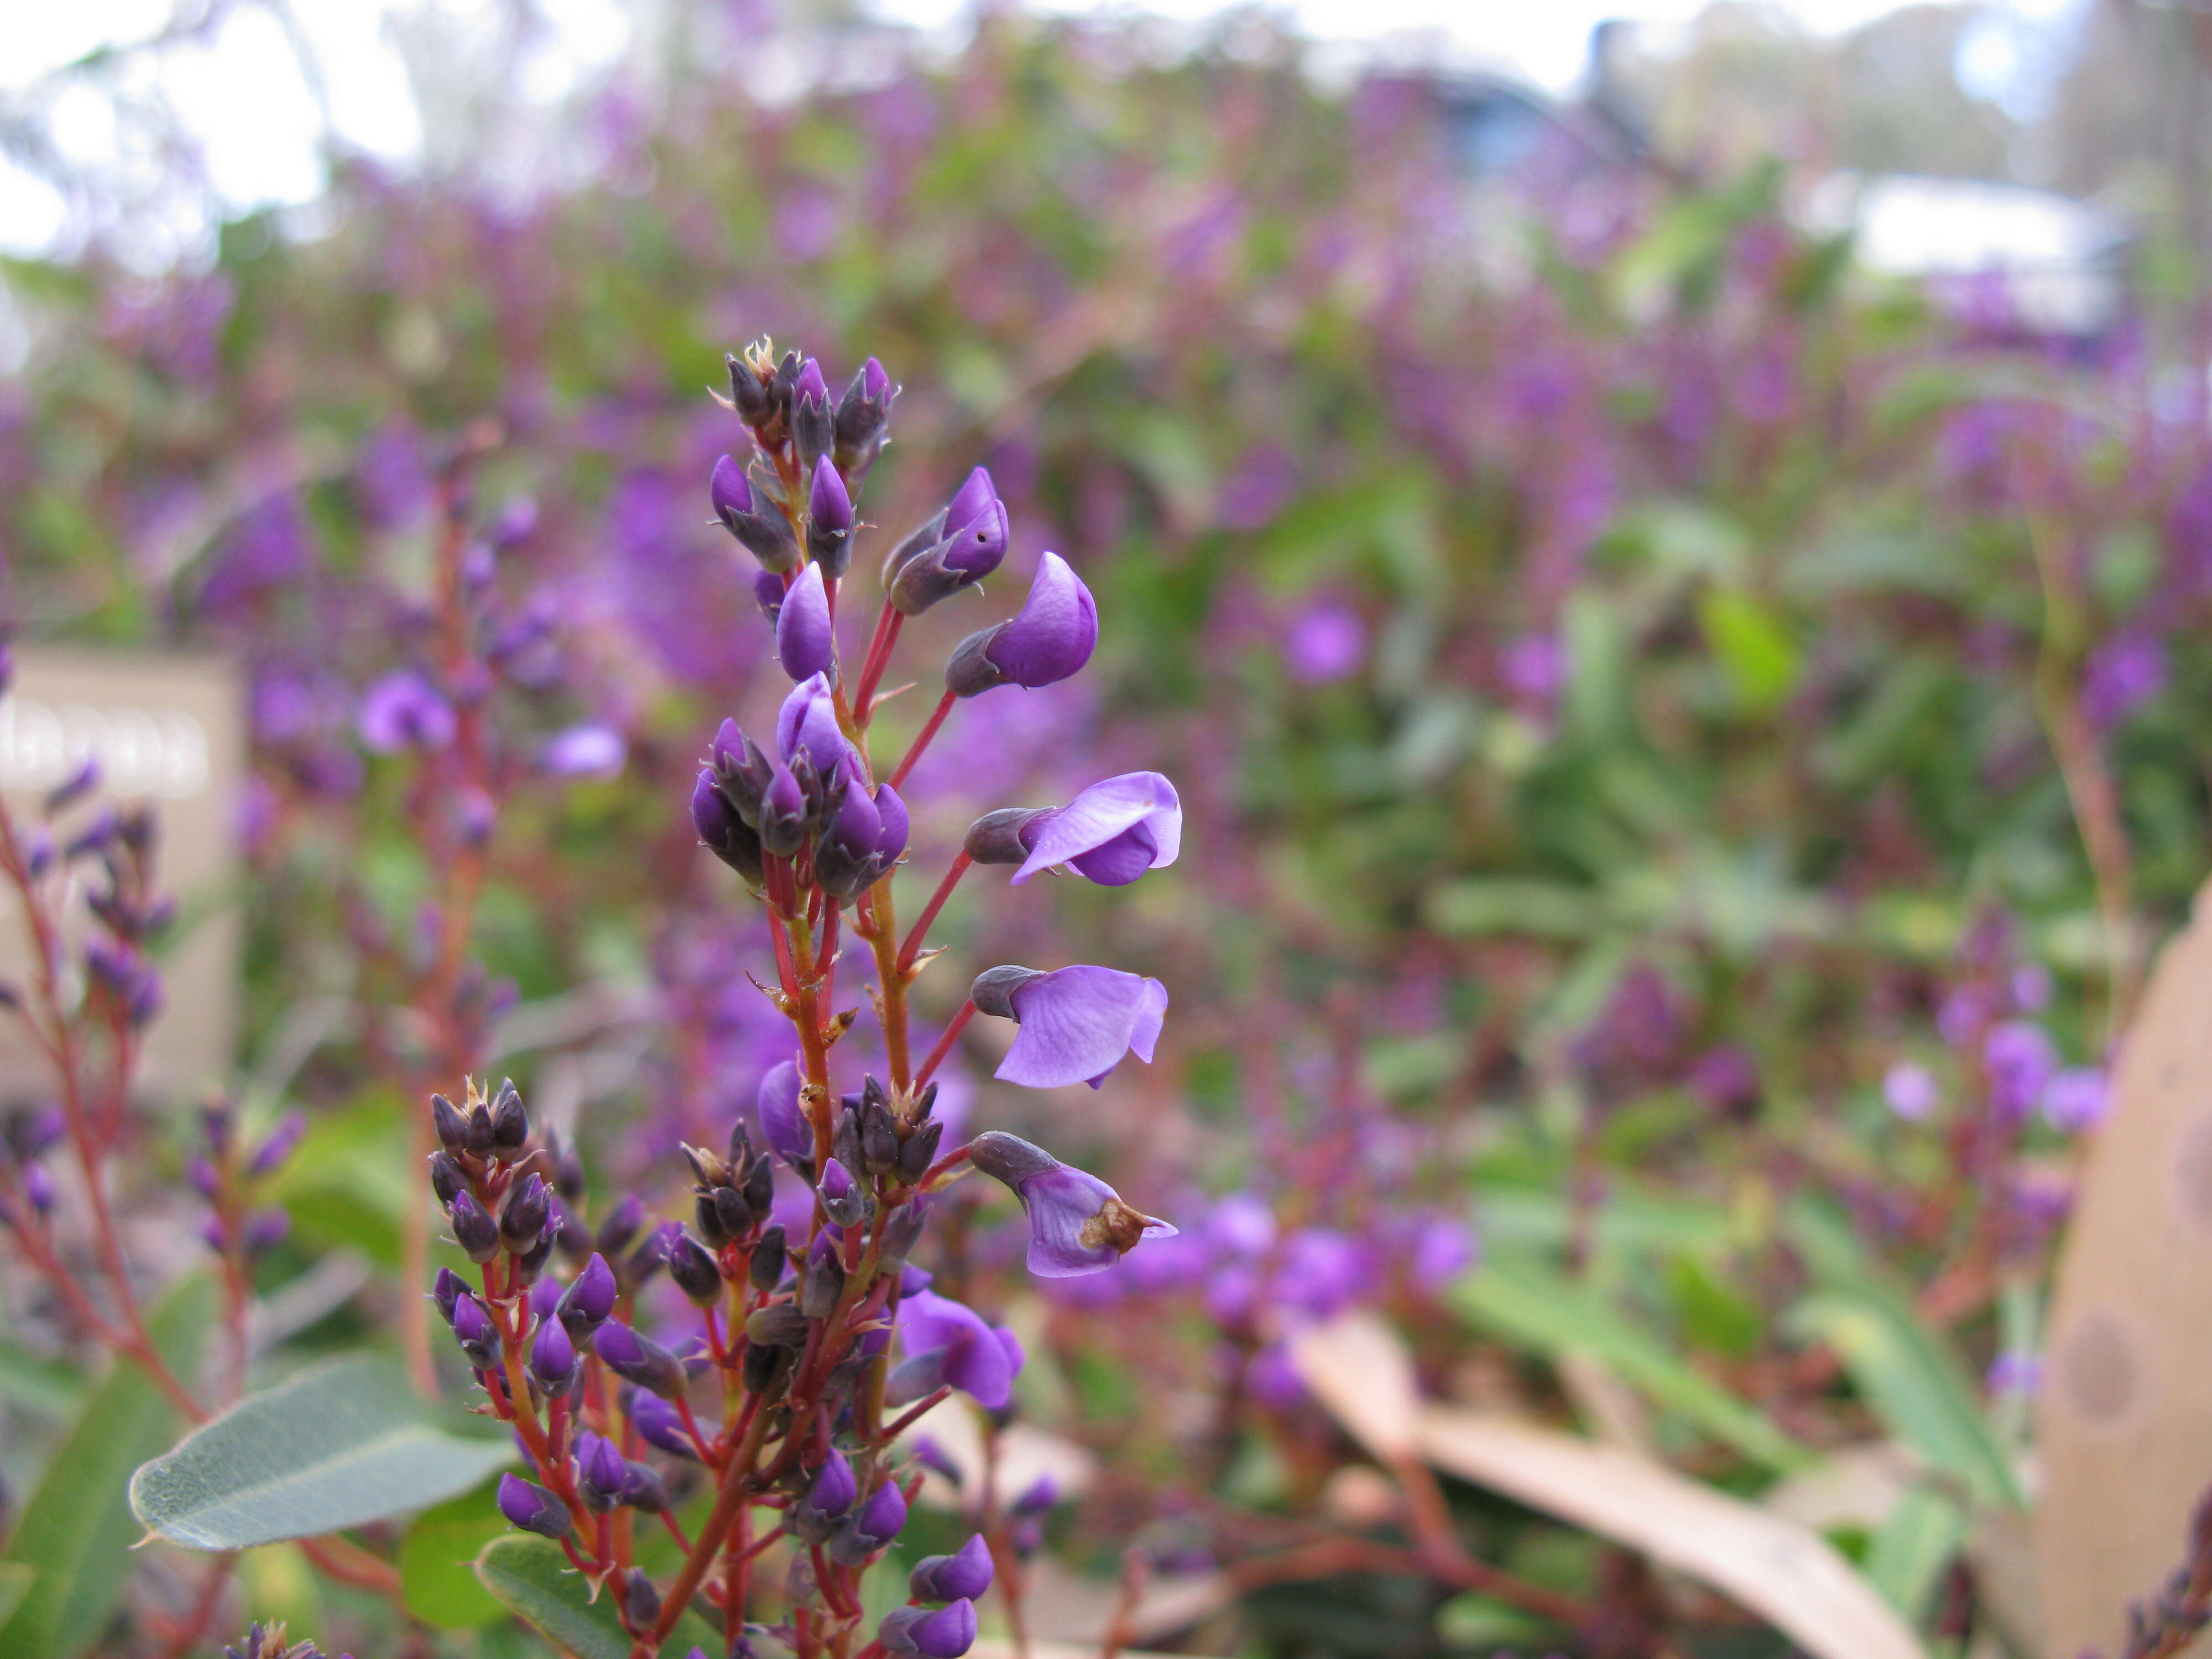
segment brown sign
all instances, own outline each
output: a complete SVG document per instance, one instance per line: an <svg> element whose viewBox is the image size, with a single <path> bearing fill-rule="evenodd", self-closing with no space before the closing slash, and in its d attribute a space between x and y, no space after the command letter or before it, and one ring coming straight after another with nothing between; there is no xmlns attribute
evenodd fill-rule
<svg viewBox="0 0 2212 1659"><path fill-rule="evenodd" d="M158 882L179 902L179 921L160 951L166 1006L147 1036L141 1086L164 1095L191 1091L228 1077L235 1040L240 938L236 903L238 806L245 763L242 695L235 666L208 656L19 647L13 688L0 702L0 783L20 823L34 822L42 797L90 757L100 763L103 800L150 804L159 818ZM52 1079L12 1021L0 1021L0 1096L21 1100L50 1091ZM0 976L21 984L30 958L14 895L0 890ZM82 885L69 895L65 925L73 935L85 922ZM82 994L81 968L72 967L64 994ZM80 805L64 817L64 830L94 809Z"/></svg>

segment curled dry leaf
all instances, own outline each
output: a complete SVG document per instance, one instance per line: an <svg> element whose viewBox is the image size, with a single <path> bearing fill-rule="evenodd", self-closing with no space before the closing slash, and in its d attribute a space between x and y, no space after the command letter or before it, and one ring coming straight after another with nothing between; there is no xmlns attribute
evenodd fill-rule
<svg viewBox="0 0 2212 1659"><path fill-rule="evenodd" d="M1296 1334L1291 1340L1291 1357L1307 1388L1370 1454L1384 1463L1399 1464L1419 1459L1419 1400L1411 1357L1396 1332L1380 1316L1364 1311L1350 1314Z"/></svg>
<svg viewBox="0 0 2212 1659"><path fill-rule="evenodd" d="M1620 1543L1713 1588L1784 1634L1816 1659L1925 1659L1922 1648L1907 1626L1826 1541L1805 1528L1696 1482L1643 1456L1498 1415L1435 1407L1422 1409L1416 1425L1420 1449L1435 1467Z"/></svg>

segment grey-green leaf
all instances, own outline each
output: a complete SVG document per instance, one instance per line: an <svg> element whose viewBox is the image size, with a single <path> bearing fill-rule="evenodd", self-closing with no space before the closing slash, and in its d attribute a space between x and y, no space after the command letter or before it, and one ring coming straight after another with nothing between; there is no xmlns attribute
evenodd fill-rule
<svg viewBox="0 0 2212 1659"><path fill-rule="evenodd" d="M438 1426L394 1364L377 1357L349 1357L313 1367L272 1389L249 1397L137 1471L130 1483L131 1506L144 1524L170 1541L202 1550L227 1551L334 1531L428 1506L466 1490L515 1455L508 1442L458 1437Z"/></svg>
<svg viewBox="0 0 2212 1659"><path fill-rule="evenodd" d="M510 1534L488 1544L477 1560L476 1572L486 1589L507 1609L574 1659L629 1659L632 1646L606 1594L593 1601L583 1577L570 1567L561 1548L551 1541L529 1534ZM663 1658L687 1654L695 1645L712 1653L721 1651L720 1638L696 1614L686 1613L661 1649Z"/></svg>
<svg viewBox="0 0 2212 1659"><path fill-rule="evenodd" d="M0 1629L0 1659L67 1659L95 1642L112 1617L130 1572L131 1547L140 1536L124 1495L131 1468L172 1437L178 1413L136 1364L119 1360L93 1393L27 1500L9 1544L6 1559L34 1573ZM200 1341L214 1315L213 1286L197 1275L178 1285L150 1315L149 1326L157 1348L180 1377L195 1376Z"/></svg>

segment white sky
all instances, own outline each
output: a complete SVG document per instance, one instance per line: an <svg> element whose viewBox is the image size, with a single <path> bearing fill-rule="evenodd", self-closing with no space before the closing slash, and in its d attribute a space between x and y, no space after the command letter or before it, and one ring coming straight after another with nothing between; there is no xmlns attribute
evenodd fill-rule
<svg viewBox="0 0 2212 1659"><path fill-rule="evenodd" d="M323 187L323 112L291 45L271 13L240 3L209 39L175 42L138 66L202 149L211 191L229 210L311 201ZM1276 8L1316 40L1361 43L1415 32L1439 39L1450 57L1495 63L1563 91L1583 67L1591 27L1608 15L1664 24L1688 21L1704 0L1278 0ZM463 27L492 27L496 0L290 0L290 9L319 68L330 126L344 143L397 162L417 152L422 133L390 25L395 15L437 12ZM171 0L0 0L9 12L0 62L0 98L12 100L100 46L143 40L168 22ZM550 102L618 61L630 40L630 12L621 0L538 0L554 27L524 67L524 89ZM47 102L45 125L57 149L73 165L117 177L151 165L143 136L117 122L113 100L80 82ZM68 237L69 206L38 178L0 159L0 250L34 253ZM2021 56L2002 31L1982 32L1972 61L1960 64L1977 93L2000 98ZM1782 0L1783 8L1820 32L1844 31L1892 9L1896 0ZM969 0L873 0L878 15L927 28L957 31ZM1148 0L1139 9L1181 21L1198 21L1218 8L1218 0ZM2075 9L2081 0L2005 0L2025 24ZM1031 0L1052 10L1089 10L1085 0Z"/></svg>

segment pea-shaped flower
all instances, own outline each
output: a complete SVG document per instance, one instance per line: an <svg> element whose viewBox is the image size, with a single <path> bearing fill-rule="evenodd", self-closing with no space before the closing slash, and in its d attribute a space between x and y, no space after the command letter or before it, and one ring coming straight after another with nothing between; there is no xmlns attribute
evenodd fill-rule
<svg viewBox="0 0 2212 1659"><path fill-rule="evenodd" d="M1012 1382L1026 1358L1012 1331L993 1328L966 1305L923 1288L902 1297L896 1319L905 1357L887 1379L888 1395L892 1404L909 1404L947 1383L962 1390L987 1409L999 1409L1009 1403Z"/></svg>
<svg viewBox="0 0 2212 1659"><path fill-rule="evenodd" d="M972 1601L962 1598L933 1612L911 1607L895 1609L884 1619L878 1629L878 1640L890 1652L919 1654L926 1659L958 1659L972 1647L976 1632L976 1617Z"/></svg>
<svg viewBox="0 0 2212 1659"><path fill-rule="evenodd" d="M757 500L744 470L726 453L719 459L710 477L710 501L716 517L730 532L769 572L787 572L795 568L800 556L797 537L788 520L773 501Z"/></svg>
<svg viewBox="0 0 2212 1659"><path fill-rule="evenodd" d="M1009 519L987 470L976 467L945 508L894 550L887 562L886 580L890 602L904 615L915 615L995 571L1008 549Z"/></svg>
<svg viewBox="0 0 2212 1659"><path fill-rule="evenodd" d="M1063 1164L1039 1148L1012 1135L994 1131L975 1138L969 1151L974 1166L1009 1185L1024 1206L1031 1231L1026 1265L1040 1277L1073 1277L1108 1268L1145 1238L1175 1237L1178 1231L1165 1221L1144 1215L1122 1200L1111 1187L1087 1172Z"/></svg>
<svg viewBox="0 0 2212 1659"><path fill-rule="evenodd" d="M1064 866L1102 886L1128 885L1148 870L1172 864L1179 854L1182 817L1178 796L1170 781L1156 772L1139 772L1119 775L1088 787L1062 808L1002 809L976 821L968 833L963 851L977 863L1018 863L1012 884L1023 884L1042 870Z"/></svg>
<svg viewBox="0 0 2212 1659"><path fill-rule="evenodd" d="M946 689L957 696L967 697L1008 683L1034 689L1068 678L1086 665L1097 643L1098 628L1096 605L1087 588L1060 555L1045 552L1025 602L1016 617L969 635L956 649L946 669Z"/></svg>
<svg viewBox="0 0 2212 1659"><path fill-rule="evenodd" d="M994 1579L994 1564L985 1539L977 1533L954 1554L927 1557L915 1566L909 1576L909 1592L915 1601L939 1601L979 1599L989 1589Z"/></svg>
<svg viewBox="0 0 2212 1659"><path fill-rule="evenodd" d="M803 750L810 757L818 777L830 779L854 751L838 724L833 693L826 673L817 672L794 687L779 709L776 726L778 745L783 759L789 763Z"/></svg>
<svg viewBox="0 0 2212 1659"><path fill-rule="evenodd" d="M568 1509L545 1488L509 1473L501 1476L497 1492L497 1506L510 1525L552 1539L564 1538L571 1529L571 1518Z"/></svg>
<svg viewBox="0 0 2212 1659"><path fill-rule="evenodd" d="M974 981L969 996L978 1012L1018 1021L1021 1030L994 1075L1000 1079L1030 1087L1051 1087L1081 1082L1097 1087L1126 1052L1150 1064L1170 998L1159 981L1098 966L1078 965L1048 972L1010 965L988 969Z"/></svg>

